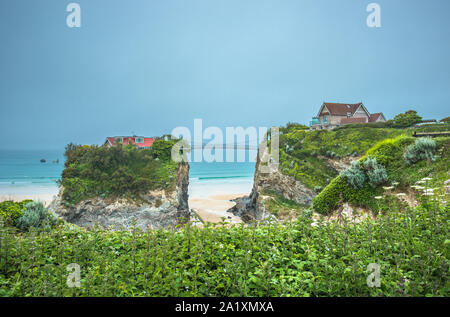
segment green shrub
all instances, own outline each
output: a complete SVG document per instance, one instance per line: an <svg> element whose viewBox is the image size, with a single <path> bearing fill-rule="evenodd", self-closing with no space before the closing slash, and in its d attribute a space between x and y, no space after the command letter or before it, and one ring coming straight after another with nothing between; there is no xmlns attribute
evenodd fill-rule
<svg viewBox="0 0 450 317"><path fill-rule="evenodd" d="M369 182L369 185L374 188L383 183L387 181L388 177L386 170L383 165L377 163L377 159L374 157L369 156L364 161L363 159L362 165L366 175Z"/></svg>
<svg viewBox="0 0 450 317"><path fill-rule="evenodd" d="M345 170L341 172L340 176L349 184L354 188L357 189L361 188L364 184L366 178L365 174L361 170L360 165L358 161L353 161L350 167Z"/></svg>
<svg viewBox="0 0 450 317"><path fill-rule="evenodd" d="M379 142L367 151L366 155L358 162L353 162L351 167L343 172L326 186L313 200L313 206L316 211L323 214L329 213L337 207L341 202L348 202L354 205L375 209L377 205L376 201L374 197L380 195L382 191L379 185L386 181L391 173L396 176L391 180L399 180L406 169L401 158L403 149L413 142L414 138L410 137L399 136L393 139L387 139Z"/></svg>
<svg viewBox="0 0 450 317"><path fill-rule="evenodd" d="M411 165L417 162L425 159L430 160L434 158L433 154L436 148L436 143L432 138L426 137L428 138L420 138L416 140L414 144L409 145L403 155L403 157L407 164Z"/></svg>
<svg viewBox="0 0 450 317"><path fill-rule="evenodd" d="M56 218L51 214L47 208L45 208L41 202L29 202L24 206L24 210L23 214L17 221L17 227L23 231L27 231L31 227L43 229L48 229L56 223Z"/></svg>
<svg viewBox="0 0 450 317"><path fill-rule="evenodd" d="M171 160L171 148L178 140L170 140L158 139L153 144L151 149L139 149L132 145L123 146L119 145L111 147L103 146L82 146L71 144L67 145L65 154L67 158L62 176L61 184L64 188L62 199L68 206L76 204L80 201L94 197L114 198L121 197L137 200L145 193L151 190L159 189L170 190L174 188L177 164Z"/></svg>
<svg viewBox="0 0 450 317"><path fill-rule="evenodd" d="M422 121L422 117L417 114L417 111L411 110L409 110L404 113L399 114L394 117L392 125L395 127L398 127L402 128L409 127L413 125Z"/></svg>
<svg viewBox="0 0 450 317"><path fill-rule="evenodd" d="M19 203L11 201L5 201L0 203L0 216L6 225L13 226L15 226L17 219L21 217L23 213L22 208Z"/></svg>

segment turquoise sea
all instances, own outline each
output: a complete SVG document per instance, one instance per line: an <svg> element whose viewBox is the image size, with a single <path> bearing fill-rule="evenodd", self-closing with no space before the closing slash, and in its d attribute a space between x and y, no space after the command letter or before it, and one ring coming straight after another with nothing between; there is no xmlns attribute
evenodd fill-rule
<svg viewBox="0 0 450 317"><path fill-rule="evenodd" d="M12 195L16 194L20 195L41 194L45 194L56 193L58 189L56 181L60 179L64 164L64 160L63 151L51 150L0 150L0 195ZM46 163L39 162L42 158L46 159ZM52 163L53 160L59 160L59 163Z"/></svg>
<svg viewBox="0 0 450 317"><path fill-rule="evenodd" d="M61 178L61 174L64 166L64 158L63 151L53 150L0 150L0 195L25 195L56 194L58 190L57 181ZM190 180L189 193L190 197L206 197L217 194L234 194L247 193L251 191L255 162L190 162ZM46 160L45 164L40 162L42 158ZM59 163L53 163L54 160L59 160Z"/></svg>

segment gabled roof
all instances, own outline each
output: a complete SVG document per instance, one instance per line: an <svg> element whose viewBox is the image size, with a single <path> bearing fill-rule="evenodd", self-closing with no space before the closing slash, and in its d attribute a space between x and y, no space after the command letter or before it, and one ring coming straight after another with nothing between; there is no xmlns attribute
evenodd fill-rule
<svg viewBox="0 0 450 317"><path fill-rule="evenodd" d="M383 114L384 113L379 112L381 113L375 113L371 114L369 118L369 122L376 122L381 116L385 121L385 118Z"/></svg>
<svg viewBox="0 0 450 317"><path fill-rule="evenodd" d="M318 113L318 117L319 116L324 108L328 109L329 115L333 115L345 116L350 112L352 116L361 105L368 114L367 108L366 110L362 102L354 104L338 103L334 103L324 102L321 107Z"/></svg>
<svg viewBox="0 0 450 317"><path fill-rule="evenodd" d="M358 117L348 118L344 117L346 118L341 118L341 119L340 123L343 124L363 123L366 123L367 121L367 117Z"/></svg>
<svg viewBox="0 0 450 317"><path fill-rule="evenodd" d="M139 147L151 147L154 141L154 138L135 136L118 136L114 137L107 137L107 141L105 142L109 142L110 145L116 145L115 139L119 138L123 138L123 144L125 145L130 144L134 144L138 146ZM136 143L136 138L141 138L143 139L143 143Z"/></svg>

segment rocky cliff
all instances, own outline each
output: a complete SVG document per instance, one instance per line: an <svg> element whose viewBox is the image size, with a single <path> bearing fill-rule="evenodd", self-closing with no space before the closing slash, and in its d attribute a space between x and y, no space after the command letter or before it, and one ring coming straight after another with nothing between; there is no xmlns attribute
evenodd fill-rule
<svg viewBox="0 0 450 317"><path fill-rule="evenodd" d="M49 209L58 216L69 222L80 226L89 228L96 225L115 230L123 228L129 228L134 222L137 228L144 229L148 227L159 228L173 228L178 224L185 222L189 218L188 195L189 173L189 166L186 162L178 165L175 188L171 191L165 190L151 191L142 196L142 201L138 202L132 202L126 199L105 199L100 197L84 200L71 207L67 207L62 200L62 195L65 189L61 186L59 194L54 201L50 204Z"/></svg>
<svg viewBox="0 0 450 317"><path fill-rule="evenodd" d="M247 222L251 220L260 220L264 218L264 207L262 206L260 197L264 195L264 192L276 193L276 194L300 204L307 205L311 205L313 197L317 194L312 190L299 181L294 178L281 173L277 165L274 164L269 170L269 172L264 171L262 167L266 164L262 162L261 157L268 156L268 151L267 148L262 151L258 151L257 162L256 162L253 187L250 196L235 200L236 206L229 210L229 211L240 217Z"/></svg>

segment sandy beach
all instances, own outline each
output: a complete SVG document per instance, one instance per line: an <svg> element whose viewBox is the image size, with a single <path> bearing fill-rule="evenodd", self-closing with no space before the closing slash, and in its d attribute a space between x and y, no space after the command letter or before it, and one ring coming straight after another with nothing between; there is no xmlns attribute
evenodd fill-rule
<svg viewBox="0 0 450 317"><path fill-rule="evenodd" d="M49 194L10 194L0 195L0 202L5 201L13 201L20 202L20 201L28 199L36 201L40 201L45 205L43 206L48 206L55 197L57 193L53 194L47 193Z"/></svg>
<svg viewBox="0 0 450 317"><path fill-rule="evenodd" d="M206 198L199 197L189 198L189 206L196 214L202 222L219 223L225 218L225 221L231 223L241 223L242 221L240 218L226 211L236 204L230 200L240 197L248 195L248 193L242 193L238 194L230 194L212 195ZM0 201L21 201L26 199L30 199L36 201L41 201L46 206L48 206L58 193L54 193L18 194L0 194Z"/></svg>
<svg viewBox="0 0 450 317"><path fill-rule="evenodd" d="M230 200L240 197L248 195L248 193L242 193L238 194L231 194L211 195L206 198L198 197L194 197L189 199L189 207L195 212L202 222L219 223L225 218L225 221L233 224L243 222L240 218L226 211L236 204Z"/></svg>

